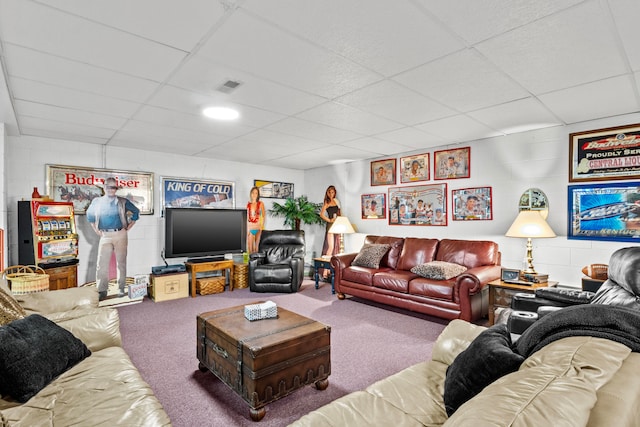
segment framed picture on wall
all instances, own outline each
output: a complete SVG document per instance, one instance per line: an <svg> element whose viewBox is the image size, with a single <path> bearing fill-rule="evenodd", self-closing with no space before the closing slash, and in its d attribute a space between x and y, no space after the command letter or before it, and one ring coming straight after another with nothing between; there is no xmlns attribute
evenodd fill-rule
<svg viewBox="0 0 640 427"><path fill-rule="evenodd" d="M447 184L438 184L398 187L389 188L389 195L388 199L389 209L389 225L397 225L436 226L447 226L447 212L446 208L447 202Z"/></svg>
<svg viewBox="0 0 640 427"><path fill-rule="evenodd" d="M407 183L421 181L428 181L430 178L429 169L430 171L429 157L429 153L424 153L400 158L400 169L401 167L400 180L401 183Z"/></svg>
<svg viewBox="0 0 640 427"><path fill-rule="evenodd" d="M464 148L436 151L434 153L434 178L437 180L449 179L470 178L470 147L464 147Z"/></svg>
<svg viewBox="0 0 640 427"><path fill-rule="evenodd" d="M235 182L171 177L162 177L162 208L215 208L219 209L226 208L235 208Z"/></svg>
<svg viewBox="0 0 640 427"><path fill-rule="evenodd" d="M277 182L265 180L254 180L254 186L258 187L259 192L261 198L274 198L285 199L290 197L293 198L294 196L294 183Z"/></svg>
<svg viewBox="0 0 640 427"><path fill-rule="evenodd" d="M640 243L640 182L625 182L623 183L616 183L585 185L572 185L568 187L568 213L567 239L599 240Z"/></svg>
<svg viewBox="0 0 640 427"><path fill-rule="evenodd" d="M361 207L362 219L382 219L386 218L386 194L382 193L376 194L365 194L361 195Z"/></svg>
<svg viewBox="0 0 640 427"><path fill-rule="evenodd" d="M93 198L104 195L103 184L105 179L114 178L118 187L117 195L128 199L139 209L141 215L153 215L153 173L149 172L115 170L73 166L53 165L45 164L46 186L49 195L54 201L73 202L74 214L85 214Z"/></svg>
<svg viewBox="0 0 640 427"><path fill-rule="evenodd" d="M492 187L476 187L474 188L469 188L452 190L452 220L492 220Z"/></svg>
<svg viewBox="0 0 640 427"><path fill-rule="evenodd" d="M600 129L585 132L571 133L569 137L570 146L569 161L569 182L605 180L621 180L632 179L640 175L640 124Z"/></svg>
<svg viewBox="0 0 640 427"><path fill-rule="evenodd" d="M391 185L396 183L396 158L392 159L388 159L372 161L370 167L371 186L384 185Z"/></svg>

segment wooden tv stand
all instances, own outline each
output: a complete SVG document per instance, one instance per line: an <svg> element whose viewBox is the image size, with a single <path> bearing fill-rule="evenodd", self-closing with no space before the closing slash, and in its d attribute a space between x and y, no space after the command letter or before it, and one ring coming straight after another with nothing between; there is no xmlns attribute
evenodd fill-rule
<svg viewBox="0 0 640 427"><path fill-rule="evenodd" d="M191 297L196 297L196 276L198 272L207 272L220 270L224 270L229 283L229 290L233 292L233 272L234 264L233 260L222 260L218 261L192 262L186 262L185 264L187 271L191 274L190 289Z"/></svg>

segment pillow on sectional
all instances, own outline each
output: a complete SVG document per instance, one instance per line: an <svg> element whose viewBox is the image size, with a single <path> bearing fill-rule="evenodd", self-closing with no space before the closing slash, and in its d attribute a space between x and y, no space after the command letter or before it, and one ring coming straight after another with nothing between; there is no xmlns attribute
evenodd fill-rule
<svg viewBox="0 0 640 427"><path fill-rule="evenodd" d="M436 280L447 280L457 276L467 270L466 267L458 264L441 261L434 261L414 266L410 271L423 277Z"/></svg>
<svg viewBox="0 0 640 427"><path fill-rule="evenodd" d="M42 316L33 314L0 327L0 394L12 396L16 400L22 403L27 401L57 377L90 355L90 351L83 342L78 339L70 332Z"/></svg>
<svg viewBox="0 0 640 427"><path fill-rule="evenodd" d="M23 318L27 315L24 309L15 299L11 294L7 293L4 289L0 288L0 326L5 325L15 320Z"/></svg>
<svg viewBox="0 0 640 427"><path fill-rule="evenodd" d="M378 269L380 265L380 262L384 256L389 250L392 247L388 244L364 244L357 256L356 256L352 262L352 265L365 267Z"/></svg>
<svg viewBox="0 0 640 427"><path fill-rule="evenodd" d="M447 369L444 385L444 393L443 397L447 414L451 416L460 406L478 394L487 386L504 375L517 371L525 358L513 351L511 340L506 324L499 324L485 330L472 341L468 348L458 355Z"/></svg>

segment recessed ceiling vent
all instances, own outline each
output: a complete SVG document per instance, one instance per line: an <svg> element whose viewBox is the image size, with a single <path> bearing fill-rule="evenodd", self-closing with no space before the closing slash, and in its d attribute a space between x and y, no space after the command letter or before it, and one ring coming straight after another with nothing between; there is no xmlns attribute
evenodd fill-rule
<svg viewBox="0 0 640 427"><path fill-rule="evenodd" d="M231 80L228 80L225 82L216 89L219 91L227 94L232 92L243 83L240 82Z"/></svg>

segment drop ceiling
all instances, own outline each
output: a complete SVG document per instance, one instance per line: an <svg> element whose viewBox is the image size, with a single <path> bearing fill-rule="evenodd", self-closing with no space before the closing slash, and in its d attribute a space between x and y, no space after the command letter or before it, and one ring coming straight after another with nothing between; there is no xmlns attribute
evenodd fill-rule
<svg viewBox="0 0 640 427"><path fill-rule="evenodd" d="M301 169L445 146L527 130L573 123L640 111L640 45L636 23L640 22L640 3L636 0L244 0L1 0L0 5L0 120L6 123L9 134L34 136ZM215 122L200 115L206 106L231 106L241 113L235 122ZM241 83L234 90L222 86L229 81Z"/></svg>

